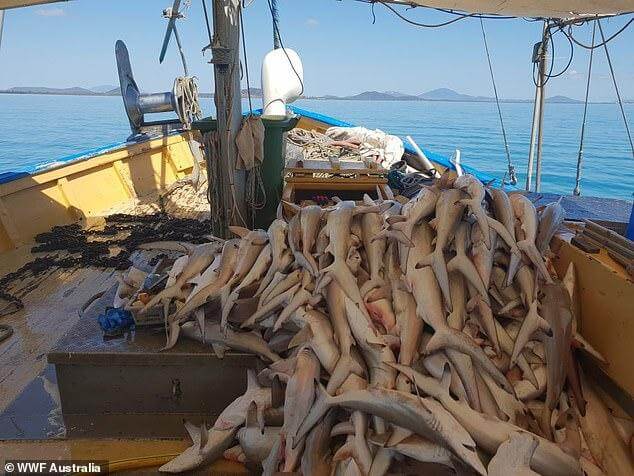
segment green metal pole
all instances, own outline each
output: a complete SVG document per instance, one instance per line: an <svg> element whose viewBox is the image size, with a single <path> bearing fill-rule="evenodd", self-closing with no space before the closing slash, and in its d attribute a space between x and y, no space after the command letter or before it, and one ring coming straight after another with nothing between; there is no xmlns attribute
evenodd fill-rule
<svg viewBox="0 0 634 476"><path fill-rule="evenodd" d="M285 132L295 127L299 119L296 115L280 120L276 120L262 119L265 127L264 152L264 156L262 166L262 176L266 198L266 202L264 208L256 212L255 219L255 226L259 228L267 228L270 223L276 218L277 210L281 197L283 186L283 178L285 163Z"/></svg>

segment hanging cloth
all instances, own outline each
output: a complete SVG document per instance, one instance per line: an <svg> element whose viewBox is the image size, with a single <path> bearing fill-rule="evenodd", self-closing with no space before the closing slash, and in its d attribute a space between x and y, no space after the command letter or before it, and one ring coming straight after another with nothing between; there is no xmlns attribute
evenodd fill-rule
<svg viewBox="0 0 634 476"><path fill-rule="evenodd" d="M243 170L252 170L253 168L262 164L264 153L264 134L265 130L262 121L259 117L249 115L243 119L240 131L236 137L236 144L238 155L236 168Z"/></svg>
<svg viewBox="0 0 634 476"><path fill-rule="evenodd" d="M252 225L255 225L255 211L263 208L266 203L266 194L262 177L261 170L264 157L264 141L265 129L262 120L258 117L252 115L248 115L243 119L241 129L236 137L236 145L238 154L236 168L247 171L246 184L246 202L250 209L250 213Z"/></svg>

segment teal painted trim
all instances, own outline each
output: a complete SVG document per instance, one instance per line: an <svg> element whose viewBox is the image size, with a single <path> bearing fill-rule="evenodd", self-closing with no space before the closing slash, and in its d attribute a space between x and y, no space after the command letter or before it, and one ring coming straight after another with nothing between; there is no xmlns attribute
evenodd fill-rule
<svg viewBox="0 0 634 476"><path fill-rule="evenodd" d="M91 149L75 154L70 155L54 161L35 165L18 172L10 172L0 173L0 184L9 182L23 177L29 175L71 163L90 159L96 156L104 153L113 151L131 144L143 143L158 137L152 137L138 142L119 142ZM322 114L294 106L289 106L290 110L295 114L315 120L334 127L354 127L354 124L344 121ZM493 182L497 186L501 186L501 180L485 173L483 173L467 165L462 164L462 168L468 173L473 175L484 183ZM423 149L424 153L432 161L455 170L454 166L446 156ZM415 155L414 149L403 139L405 151L410 154ZM517 187L510 185L505 185L506 190L519 190ZM254 115L261 115L262 109L253 110ZM181 133L176 131L169 135ZM247 115L248 111L242 114Z"/></svg>
<svg viewBox="0 0 634 476"><path fill-rule="evenodd" d="M88 160L102 154L122 149L127 146L147 142L163 136L152 136L137 142L125 142L127 141L113 143L90 149L74 154L69 155L52 161L37 164L27 167L23 170L15 172L8 172L0 173L0 184L6 183L31 175L41 172L53 169L73 163ZM181 134L178 130L167 135Z"/></svg>

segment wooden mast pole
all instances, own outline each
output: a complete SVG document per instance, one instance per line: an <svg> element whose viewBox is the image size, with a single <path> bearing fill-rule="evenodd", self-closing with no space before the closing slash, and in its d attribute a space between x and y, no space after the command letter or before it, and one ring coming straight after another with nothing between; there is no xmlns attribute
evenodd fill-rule
<svg viewBox="0 0 634 476"><path fill-rule="evenodd" d="M237 150L235 142L236 136L240 129L242 119L239 52L240 32L240 23L239 16L241 5L240 0L213 0L213 15L214 33L212 46L215 86L215 94L214 98L217 114L217 126L219 146L218 184L208 184L212 187L222 187L222 209L221 230L213 230L223 236L227 236L227 225L246 226L245 181L245 172L236 168Z"/></svg>

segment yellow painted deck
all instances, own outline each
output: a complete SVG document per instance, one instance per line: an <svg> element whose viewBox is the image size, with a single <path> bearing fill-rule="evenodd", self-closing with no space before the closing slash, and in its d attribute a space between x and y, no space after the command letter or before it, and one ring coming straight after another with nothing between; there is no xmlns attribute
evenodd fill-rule
<svg viewBox="0 0 634 476"><path fill-rule="evenodd" d="M193 158L184 135L174 135L137 144L128 145L105 153L101 155L31 175L0 185L0 253L32 241L37 234L50 230L52 226L66 224L95 217L103 216L106 211L114 207L148 197L165 188L176 180L185 176L192 170Z"/></svg>

